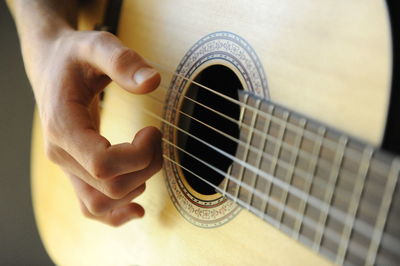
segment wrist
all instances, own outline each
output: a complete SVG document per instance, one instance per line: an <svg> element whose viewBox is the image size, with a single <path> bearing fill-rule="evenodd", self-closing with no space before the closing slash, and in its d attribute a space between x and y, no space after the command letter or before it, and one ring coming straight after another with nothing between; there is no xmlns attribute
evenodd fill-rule
<svg viewBox="0 0 400 266"><path fill-rule="evenodd" d="M68 1L58 0L43 0L39 1L23 0L15 0L7 2L13 14L16 24L26 68L29 77L32 63L34 68L40 64L42 59L49 55L53 47L61 37L69 32L74 31L76 27L77 1L75 0Z"/></svg>
<svg viewBox="0 0 400 266"><path fill-rule="evenodd" d="M75 0L68 1L60 0L43 0L39 1L23 0L13 0L8 3L12 13L13 13L19 34L22 41L27 38L29 39L33 38L50 39L56 38L60 33L66 29L75 29L77 22L77 1Z"/></svg>
<svg viewBox="0 0 400 266"><path fill-rule="evenodd" d="M35 90L35 77L40 78L40 73L47 64L52 57L56 52L62 41L68 35L76 30L66 25L61 25L54 29L50 31L44 30L31 31L26 34L20 34L21 51L23 56L24 63L28 77Z"/></svg>

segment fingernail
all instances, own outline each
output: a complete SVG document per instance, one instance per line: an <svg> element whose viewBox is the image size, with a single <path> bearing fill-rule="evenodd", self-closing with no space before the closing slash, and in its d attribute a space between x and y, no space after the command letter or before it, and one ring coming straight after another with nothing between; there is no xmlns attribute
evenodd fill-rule
<svg viewBox="0 0 400 266"><path fill-rule="evenodd" d="M143 67L136 71L136 72L133 77L135 82L139 85L147 80L153 76L157 73L158 73L158 71L152 68L147 67Z"/></svg>

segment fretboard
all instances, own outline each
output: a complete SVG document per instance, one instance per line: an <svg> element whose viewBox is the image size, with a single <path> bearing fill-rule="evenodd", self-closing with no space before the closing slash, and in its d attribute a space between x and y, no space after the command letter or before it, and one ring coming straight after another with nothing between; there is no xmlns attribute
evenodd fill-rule
<svg viewBox="0 0 400 266"><path fill-rule="evenodd" d="M354 265L394 265L400 261L400 226L398 222L400 218L399 180L400 164L399 159L315 121L258 97L242 91L240 96L242 104L240 120L240 139L235 161L229 169L228 176L220 186L229 198L271 224L339 264Z"/></svg>

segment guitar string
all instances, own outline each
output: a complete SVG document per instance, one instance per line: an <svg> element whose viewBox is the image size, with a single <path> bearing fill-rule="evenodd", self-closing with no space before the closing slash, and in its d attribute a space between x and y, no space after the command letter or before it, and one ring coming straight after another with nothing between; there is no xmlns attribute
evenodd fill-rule
<svg viewBox="0 0 400 266"><path fill-rule="evenodd" d="M236 99L232 98L212 89L197 82L192 79L186 77L179 73L170 70L164 66L155 62L149 60L145 60L151 64L174 76L181 78L185 80L191 84L193 84L214 94L225 99L242 107L250 110L265 118L272 120L277 123L282 124L283 120L277 117L271 115L239 101ZM336 151L337 143L329 139L325 139L323 145L324 146L332 151ZM312 140L319 135L309 130L304 130L304 137ZM363 155L361 155L356 152L348 149L349 155L348 160L356 160L353 158L359 158ZM293 124L287 124L287 128L293 130L297 132L302 129L298 126ZM382 162L378 161L376 162L379 170L381 168L386 168L386 165L382 166ZM274 105L286 110L286 108L279 105L268 100L266 100ZM167 91L169 91L166 85L161 87ZM363 144L368 146L364 148L373 148L367 144ZM386 172L383 173L386 174Z"/></svg>
<svg viewBox="0 0 400 266"><path fill-rule="evenodd" d="M317 179L313 180L312 176L311 176L303 171L300 172L299 175L300 176L306 181L310 181L309 182L313 181L314 185L317 185L319 188L326 189L327 185L330 186L332 186L332 185L322 180ZM351 198L351 196L349 192L343 190L339 187L337 187L335 191L336 195L339 197L347 198L347 199ZM284 168L289 168L288 163L285 162L284 164ZM272 156L268 154L266 155L271 158L272 158ZM279 164L282 164L281 161L278 161ZM334 189L335 189L335 185L331 188Z"/></svg>
<svg viewBox="0 0 400 266"><path fill-rule="evenodd" d="M350 191L344 189L340 186L335 187L335 186L323 180L315 179L304 171L305 170L295 168L296 175L297 174L305 180L313 183L313 186L316 185L320 188L333 187L329 189L335 190L335 198L339 197L340 198L350 199L352 197L352 193L353 189ZM380 191L374 186L368 190L370 197L376 196L380 197ZM362 205L371 212L372 208L378 207L372 203L376 202L368 200ZM355 178L360 177L348 171L343 171L343 169L339 169L342 173L341 176L348 172L350 175L349 180L351 176ZM198 120L192 117L185 113L172 107L171 110L177 111L186 116L194 120ZM238 140L230 136L223 132L219 131L219 133L229 138L234 141L238 142ZM289 168L288 167L288 162L279 160L278 164L283 164L285 169ZM158 98L151 95L145 95L162 104ZM201 121L197 121L211 128L212 127ZM271 155L261 152L265 155L271 159ZM239 141L239 144L246 145L243 141ZM369 166L371 164L367 162ZM191 99L195 102L197 101ZM219 130L213 129L217 131ZM319 158L320 160L323 158ZM243 126L243 124L240 125ZM374 215L371 216L374 217Z"/></svg>
<svg viewBox="0 0 400 266"><path fill-rule="evenodd" d="M373 163L369 162L370 168L376 174L381 175L385 177L391 165L387 165L382 162L378 160L374 160ZM283 145L286 150L289 150L293 153L294 148L293 145L284 142L267 133L265 133L269 136L269 140L276 143L281 142L280 145ZM319 161L318 169L322 169L328 172L332 170L332 165L325 159L321 157L318 157ZM357 178L357 175L344 167L340 169L341 176L346 175L350 177ZM309 156L313 157L316 156L304 150L299 149L299 153L300 157L305 158ZM233 122L235 122L241 126L244 126L250 128L249 126L236 120L229 117L224 116L220 113L218 114L222 116ZM185 95L182 97L198 104L202 104ZM370 190L371 193L378 194L381 192L374 187L374 189ZM345 189L340 188L346 195L352 192ZM362 150L371 149L377 151L371 146L366 146ZM216 113L218 113L218 111L212 109L203 105L207 109ZM345 152L345 156L351 147L347 146ZM203 125L205 125L211 128L208 124L203 121L201 121ZM161 102L161 100L155 97L152 97L157 101ZM258 129L253 129L259 134L261 133ZM301 169L296 169L295 171L305 172ZM168 90L165 86L162 86L163 89ZM362 158L362 154L360 151L360 157ZM344 158L353 159L346 156ZM388 168L384 171L383 167ZM376 180L371 182L376 182L380 180ZM172 92L176 92L173 88ZM341 135L341 137L345 137L345 135ZM275 106L272 103L271 106ZM324 138L324 141L328 140ZM352 180L349 177L348 180ZM284 160L282 163L285 164ZM253 145L250 146L254 147Z"/></svg>
<svg viewBox="0 0 400 266"><path fill-rule="evenodd" d="M336 190L335 192L337 198L337 195L342 196L339 194L343 194L344 198L351 198L351 196L349 196L352 192L345 189L339 186ZM303 179L306 175L310 180L308 180L309 182L312 178L311 176L307 174L304 170L296 168L295 170L296 174L299 174L299 176L303 177ZM352 179L351 177L355 178L358 176L345 169L346 168L343 169L342 167L341 171L341 175L344 175L351 176L347 179ZM370 201L366 201L368 202L368 204L363 206L363 211L372 213L371 206L377 207ZM380 193L379 189L378 191L374 185L373 188L368 191L370 196L378 196L376 195ZM320 181L316 178L317 181L313 184L317 183L317 186L321 187L325 185L323 183L326 181ZM282 164L287 168L287 162L283 161L279 163ZM153 97L153 99L158 101L161 102L157 97L150 96L148 97ZM267 157L271 158L271 155L267 154L264 151L264 153ZM322 158L316 158L323 162L325 160ZM289 149L292 148L291 145L287 144ZM275 138L271 136L273 141L276 142ZM187 99L191 99L194 102L198 102L188 97L187 98ZM284 144L285 147L286 145L285 141L281 143ZM304 155L302 151L300 151L301 155ZM207 125L203 122L203 124L210 127L211 126ZM267 140L269 136L267 136ZM241 144L243 145L243 141ZM326 169L326 165L324 168ZM240 125L243 126L243 124Z"/></svg>
<svg viewBox="0 0 400 266"><path fill-rule="evenodd" d="M325 159L321 157L318 157L319 161L319 169L323 169L328 172L332 169L332 165ZM314 157L315 155L308 152L300 149L299 152L300 157L309 159L309 156ZM356 178L357 176L346 168L342 168L341 171L342 175L346 175ZM242 126L250 128L249 126L223 114L218 115L224 115L223 117ZM284 148L293 152L294 148L293 145L286 143L282 141ZM280 141L280 140L266 132L265 134L269 135L269 140L276 143ZM153 98L153 100L157 101L163 105L165 103L156 97L148 95L148 97ZM183 96L187 99L195 103L201 104L189 97ZM213 128L203 121L201 121L203 125L208 126L209 128ZM381 175L386 175L381 173L385 170L379 168L374 170L380 170ZM208 107L209 111L213 111L218 114L219 112ZM344 193L352 193L344 189ZM295 169L298 171L305 172L301 169ZM253 131L258 131L257 133L262 133L258 130L256 129ZM378 189L372 191L379 193ZM234 139L235 142L238 142L238 139ZM257 149L255 146L251 145L251 147L255 147ZM375 163L370 166L376 165ZM282 163L285 164L284 160ZM203 105L205 108L207 107ZM165 87L162 88L166 89ZM176 109L173 110L177 111ZM372 147L369 148L372 149ZM265 152L264 153L266 156Z"/></svg>
<svg viewBox="0 0 400 266"><path fill-rule="evenodd" d="M226 119L233 123L234 123L247 129L247 130L251 130L256 134L261 137L267 135L268 137L268 141L274 142L275 144L279 142L279 139L272 135L267 132L263 132L255 127L250 126L245 123L239 121L203 104L183 94L183 98L188 100ZM319 160L319 166L325 170L330 170L332 166L332 163L326 159L321 157L317 157L317 156L307 151L300 148L295 149L293 145L282 141L281 146L282 144L283 148L292 152L298 152L300 157L310 159L310 157L314 157ZM342 172L347 175L351 177L357 176L352 172L345 168L341 168ZM146 95L149 97L163 105L165 101L158 98L152 95ZM176 93L178 89L171 89L172 93ZM210 127L206 122L202 121L206 126ZM379 172L384 172L381 168ZM162 86L163 89L167 89L166 87ZM300 134L303 138L304 133ZM258 148L252 145L250 145L253 147ZM176 107L174 110L177 111Z"/></svg>
<svg viewBox="0 0 400 266"><path fill-rule="evenodd" d="M264 178L268 181L279 187L284 190L286 189L290 194L294 195L303 200L307 200L308 204L318 209L325 206L326 204L318 199L311 195L304 195L305 193L290 184L287 184L280 180L276 180L271 176L248 164L244 162L238 161L236 158L196 137L182 129L174 125L162 118L156 114L140 106L141 110L148 115L154 118L169 126L173 127L187 135L192 137L220 153L228 157L232 160L237 162L251 171L259 175ZM373 230L372 226L365 222L357 219L355 230L363 235L368 238L370 236L369 232ZM336 219L340 222L346 218L346 214L342 211L335 207L329 208L331 216ZM257 191L256 194L257 195L262 192Z"/></svg>
<svg viewBox="0 0 400 266"><path fill-rule="evenodd" d="M257 109L250 105L248 105L230 97L220 93L214 90L215 95L225 98L227 100L253 112L280 125L281 127L285 123L284 120L271 114L262 111ZM298 125L291 123L286 123L286 128L296 133L301 133L303 137L307 138L308 140L313 141L318 135L318 134L308 129L302 129ZM358 152L355 148L350 148L346 150L345 158L356 163L362 158L362 151ZM379 174L386 175L389 170L389 166L378 160L377 160L373 166L374 170ZM324 142L322 143L322 147L334 152L336 151L338 143L333 140L324 137ZM263 99L271 106L278 107L288 113L293 114L292 112L281 106L268 100ZM213 93L213 90L194 81L188 80L192 83L198 87L208 90ZM167 92L172 91L176 93L177 89L171 89L166 85L162 85L159 87ZM208 107L207 109L223 117L223 114L212 108ZM364 146L363 149L374 149L370 144L363 143ZM260 135L265 134L257 129L251 129ZM243 124L243 123L232 118L231 117L231 122ZM195 100L191 98L184 95L184 98L194 102ZM327 127L324 125L320 124L321 127ZM343 133L338 133L342 135L343 137ZM178 92L179 94L182 92Z"/></svg>
<svg viewBox="0 0 400 266"><path fill-rule="evenodd" d="M178 112L187 117L211 129L221 135L233 141L239 145L244 146L249 146L245 142L209 125L203 121L193 117L182 111L173 107L167 106L164 108L174 111ZM313 180L315 184L321 188L325 188L333 185L323 180L315 179L314 181L312 177L304 170L295 166L294 173L301 177L308 182ZM250 145L249 149L257 153L261 156L261 159L273 160L274 156L264 151L265 150L258 149L254 146ZM351 192L344 188L339 186L340 187L332 186L337 189L338 193L342 196L346 198L351 198ZM327 164L327 160L310 153L303 151L302 157L309 159L311 156L318 160L323 161ZM342 175L347 175L349 179L358 178L358 175L355 174L346 169L341 168ZM292 165L285 161L278 158L278 163L282 168L289 169ZM147 95L145 96L159 103L164 104L158 98L151 95ZM295 152L293 145L282 142L281 145L286 144L287 148L292 152ZM280 140L266 133L268 137L268 141L273 138L273 142L277 143ZM327 172L331 172L333 164L329 168L325 165L323 165L323 169ZM380 191L374 189L372 193L379 193ZM303 150L299 150L299 153Z"/></svg>
<svg viewBox="0 0 400 266"><path fill-rule="evenodd" d="M140 105L138 105L139 109L140 109L146 114L154 118L167 125L177 129L185 134L194 138L213 149L235 161L257 174L262 178L278 186L282 189L287 191L288 193L293 194L299 198L307 201L307 203L318 209L324 206L325 203L311 195L306 194L304 198L305 193L301 191L292 185L291 184L287 184L280 180L276 180L271 176L252 166L244 162L239 161L235 158L225 152L214 147L210 144L194 136L182 129L172 124L156 114ZM370 233L373 228L372 226L362 220L356 219L354 230L366 237L370 237L369 231ZM331 216L340 222L344 221L346 214L342 211L333 206L329 211ZM383 232L383 235L391 239L392 243L400 243L400 241ZM269 198L265 196L260 196L260 192L258 190L254 193L260 197L268 200ZM292 211L294 214L291 215L298 217L302 213L296 213L296 211ZM189 153L187 154L198 160L202 160ZM384 242L383 245L385 248L392 249L392 246L386 246ZM310 219L306 217L300 217L304 220ZM222 171L223 176L227 174ZM324 230L330 230L332 229L326 228ZM234 183L238 182L237 180L233 181ZM284 207L283 211L287 212ZM248 185L244 185L248 189ZM326 235L330 235L329 231ZM204 181L204 177L202 180ZM221 171L220 169L217 170Z"/></svg>
<svg viewBox="0 0 400 266"><path fill-rule="evenodd" d="M183 94L183 98L184 98L203 107L216 114L230 121L246 128L246 129L254 131L254 133L262 137L265 133L242 122L228 116L193 99ZM363 142L362 151L358 151L353 147L347 146L344 157L349 161L351 161L357 165L362 158L363 151L373 149L375 154L377 149ZM373 172L382 176L386 176L390 168L390 162L387 164L379 160L374 160L370 165ZM311 141L315 140L315 137L311 137L310 134L319 135L311 131L307 131L307 129L300 131L296 129L294 133L299 133L303 137L308 137ZM327 138L323 138L322 146L332 151L336 151L331 145L327 147L325 144L331 144L336 143L336 147L339 144ZM319 165L325 169L330 169L331 163L326 158L319 157L320 160ZM299 153L300 157L308 159L311 156L316 156L304 150L299 149ZM282 127L282 122L283 120L270 114L266 113L266 115L270 119L265 121L280 120L279 123ZM281 142L284 148L293 152L294 146L285 142ZM279 139L269 134L269 139L275 143L280 141ZM290 129L294 127L301 127L290 123L286 123L286 129ZM354 173L345 168L343 170L353 177ZM164 85L160 85L161 88L167 91L171 91ZM269 102L269 106L276 107L275 103ZM320 127L330 130L330 129L323 125L320 125ZM158 98L154 98L160 102L165 102ZM290 116L293 114L289 111L285 110ZM341 133L340 132L342 138L347 136ZM176 93L174 88L172 93ZM298 119L307 119L301 117Z"/></svg>
<svg viewBox="0 0 400 266"><path fill-rule="evenodd" d="M238 140L235 138L227 134L226 133L214 128L195 118L175 108L166 107L168 108L177 111L190 118L211 128L217 132L225 137L229 138L230 140L234 141L240 145L245 145L247 144L242 141ZM313 178L305 171L301 169L295 169L296 173L306 181L313 181ZM325 188L331 186L333 186L323 180L315 179L314 184L321 188ZM256 152L262 154L264 159L268 158L268 160L272 160L273 156L261 150L255 149L253 146L249 148ZM350 193L346 190L340 187L338 187L338 194L346 198L350 198ZM289 163L285 161L279 160L278 163L281 167L286 169L290 167ZM148 95L145 96L148 97L153 100L156 101L160 102L160 100L155 97ZM332 189L336 188L335 187L334 185Z"/></svg>

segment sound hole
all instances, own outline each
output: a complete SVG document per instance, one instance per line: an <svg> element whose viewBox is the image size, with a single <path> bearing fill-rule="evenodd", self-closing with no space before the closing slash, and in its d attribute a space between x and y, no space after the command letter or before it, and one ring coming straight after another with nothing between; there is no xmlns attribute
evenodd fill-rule
<svg viewBox="0 0 400 266"><path fill-rule="evenodd" d="M217 193L215 188L202 180L198 176L202 177L217 187L226 176L212 169L213 167L226 173L232 163L231 159L217 150L223 151L231 155L235 156L237 146L236 142L226 136L230 136L235 139L239 139L239 129L238 124L222 116L221 113L237 121L239 120L240 108L237 104L193 83L192 83L187 90L180 109L184 114L180 113L178 123L179 127L208 144L207 145L196 139L181 131L177 132L177 137L178 145L186 152L178 151L178 155L184 176L191 187L200 194L209 195ZM226 67L221 65L213 65L202 71L195 79L195 81L217 92L234 99L238 100L238 90L243 88L240 81L233 71ZM197 103L190 100L194 99Z"/></svg>

